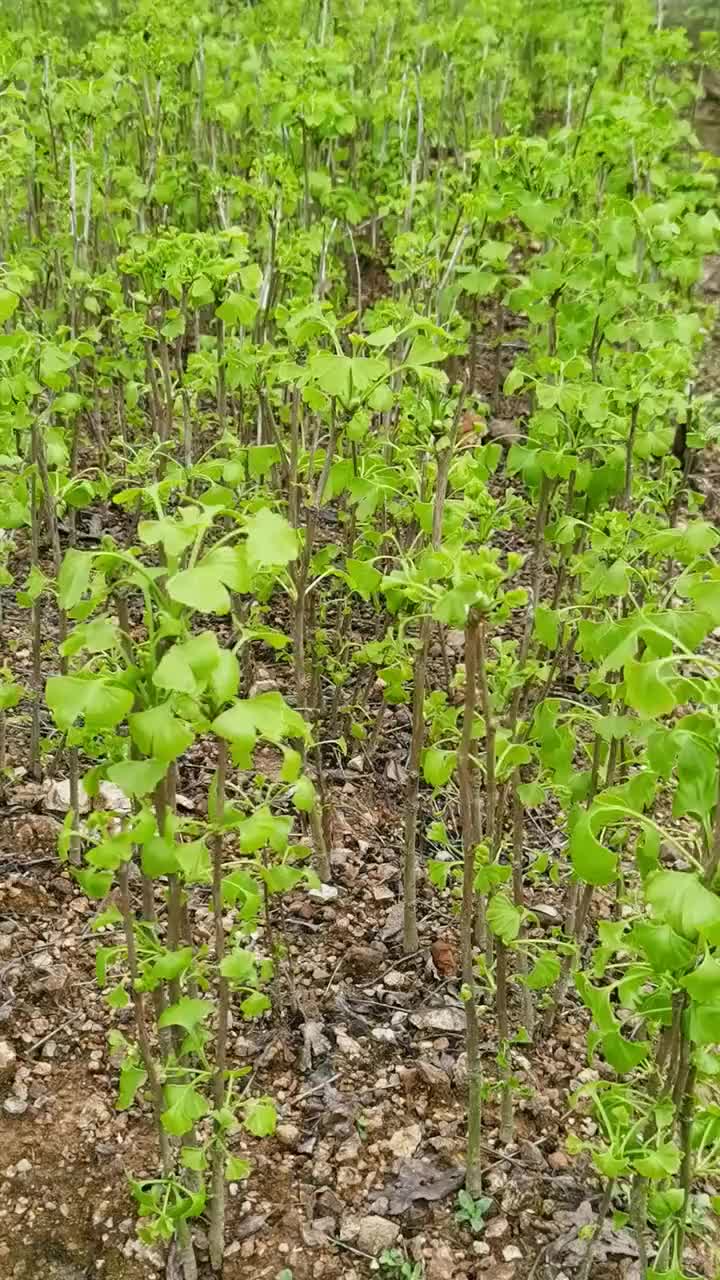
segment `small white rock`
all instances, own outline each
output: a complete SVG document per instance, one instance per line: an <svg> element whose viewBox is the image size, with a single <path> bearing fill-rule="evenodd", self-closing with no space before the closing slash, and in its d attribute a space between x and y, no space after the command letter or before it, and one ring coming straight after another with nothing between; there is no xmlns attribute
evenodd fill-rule
<svg viewBox="0 0 720 1280"><path fill-rule="evenodd" d="M394 1155L400 1158L409 1159L414 1155L422 1139L422 1129L417 1123L397 1130L388 1141L388 1146Z"/></svg>
<svg viewBox="0 0 720 1280"><path fill-rule="evenodd" d="M541 918L551 923L556 923L560 921L560 913L553 905L544 903L532 905L531 911Z"/></svg>
<svg viewBox="0 0 720 1280"><path fill-rule="evenodd" d="M357 1238L357 1246L359 1250L375 1257L384 1250L392 1247L396 1242L400 1232L400 1228L398 1224L388 1219L375 1215L370 1215L360 1220Z"/></svg>
<svg viewBox="0 0 720 1280"><path fill-rule="evenodd" d="M384 985L392 989L398 989L403 987L406 982L406 975L397 970L392 970L384 976Z"/></svg>
<svg viewBox="0 0 720 1280"><path fill-rule="evenodd" d="M338 1028L335 1033L337 1047L340 1053L349 1058L354 1059L360 1059L363 1055L363 1051L360 1045L344 1032Z"/></svg>
<svg viewBox="0 0 720 1280"><path fill-rule="evenodd" d="M28 1105L27 1101L21 1099L16 1097L10 1097L5 1100L3 1105L5 1112L10 1115L17 1116L23 1115L27 1111Z"/></svg>
<svg viewBox="0 0 720 1280"><path fill-rule="evenodd" d="M49 781L45 795L45 807L52 812L68 813L70 806L70 779L61 779ZM79 812L83 814L89 812L91 805L90 798L81 783L78 787L78 802Z"/></svg>
<svg viewBox="0 0 720 1280"><path fill-rule="evenodd" d="M335 901L338 897L338 887L331 885L322 883L318 889L312 889L308 891L308 896L324 903L329 903Z"/></svg>
<svg viewBox="0 0 720 1280"><path fill-rule="evenodd" d="M501 1216L493 1219L488 1223L485 1234L487 1239L498 1240L502 1240L509 1234L510 1226L507 1218Z"/></svg>
<svg viewBox="0 0 720 1280"><path fill-rule="evenodd" d="M131 801L117 785L104 779L99 785L97 794L94 801L95 809L111 811L120 814L129 814L132 809Z"/></svg>
<svg viewBox="0 0 720 1280"><path fill-rule="evenodd" d="M0 1041L0 1080L9 1079L14 1073L16 1066L17 1060L15 1051L8 1041L4 1039Z"/></svg>
<svg viewBox="0 0 720 1280"><path fill-rule="evenodd" d="M294 1147L300 1139L301 1132L298 1126L290 1123L282 1123L277 1126L276 1133L279 1142L284 1146L290 1148Z"/></svg>

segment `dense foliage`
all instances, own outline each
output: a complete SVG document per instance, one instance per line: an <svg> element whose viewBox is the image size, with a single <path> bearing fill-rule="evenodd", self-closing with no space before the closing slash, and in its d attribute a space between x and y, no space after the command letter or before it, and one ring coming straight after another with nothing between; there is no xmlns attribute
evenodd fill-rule
<svg viewBox="0 0 720 1280"><path fill-rule="evenodd" d="M471 0L233 3L229 0L65 0L31 6L10 1L2 9L1 67L0 508L2 590L28 612L35 661L31 688L22 687L7 652L0 685L3 768L27 748L37 777L50 759L65 759L72 801L60 851L86 894L112 903L98 914L98 978L112 1007L134 1006L135 1036L121 1037L120 1108L144 1096L156 1119L158 1176L135 1187L146 1237L175 1240L186 1280L196 1274L191 1223L208 1213L213 1266L222 1266L225 1181L252 1175L231 1149L238 1124L259 1137L274 1130L273 1102L248 1091L244 1064L228 1060L228 1017L271 1017L269 987L285 984L275 901L303 884L316 894L330 878L325 768L363 750L372 763L388 705L407 703L412 717L405 818L405 950L417 950L416 881L419 867L460 909L469 1067L467 1213L482 1190L480 986L495 994L503 1139L513 1137L511 1041L550 1027L565 1001L578 998L590 1012L589 1052L607 1065L592 1092L601 1134L591 1154L605 1187L600 1214L626 1206L647 1278L681 1280L686 1233L700 1229L720 1160L716 1043L720 1042L720 661L711 639L720 622L720 537L690 483L693 455L715 437L712 403L696 391L697 367L712 318L701 294L704 257L718 248L718 160L699 149L692 124L705 68L718 64L718 36L707 35L698 54L642 0ZM204 818L184 816L175 803L178 769L199 743L216 770ZM566 896L566 924L539 942L523 899L526 877L550 879ZM197 944L186 902L204 884L214 905L214 948ZM253 687L253 664L268 648L287 662L286 695ZM561 859L525 838L527 812L564 836ZM80 821L80 783L104 805ZM270 745L280 767L264 774L255 754Z"/></svg>

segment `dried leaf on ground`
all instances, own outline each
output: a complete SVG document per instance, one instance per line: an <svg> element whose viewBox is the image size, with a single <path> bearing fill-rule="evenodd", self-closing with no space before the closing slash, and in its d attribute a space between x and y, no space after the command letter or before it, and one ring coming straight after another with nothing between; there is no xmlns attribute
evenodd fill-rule
<svg viewBox="0 0 720 1280"><path fill-rule="evenodd" d="M556 1257L576 1262L584 1257L587 1249L587 1238L584 1232L596 1222L596 1215L589 1200L583 1200L577 1208L571 1211L559 1211L555 1216L555 1220L562 1233L552 1247L552 1253ZM605 1221L595 1244L595 1256L598 1261L605 1261L609 1258L636 1258L639 1252L633 1233L627 1229L615 1229L611 1221Z"/></svg>
<svg viewBox="0 0 720 1280"><path fill-rule="evenodd" d="M395 1181L383 1189L380 1197L388 1202L387 1212L393 1216L404 1214L416 1202L438 1202L455 1193L463 1185L465 1172L463 1168L442 1169L424 1160L413 1159L404 1162Z"/></svg>
<svg viewBox="0 0 720 1280"><path fill-rule="evenodd" d="M311 1070L316 1059L321 1059L331 1051L331 1044L324 1034L322 1024L316 1020L307 1020L303 1026L303 1048L301 1054L301 1068L305 1074Z"/></svg>

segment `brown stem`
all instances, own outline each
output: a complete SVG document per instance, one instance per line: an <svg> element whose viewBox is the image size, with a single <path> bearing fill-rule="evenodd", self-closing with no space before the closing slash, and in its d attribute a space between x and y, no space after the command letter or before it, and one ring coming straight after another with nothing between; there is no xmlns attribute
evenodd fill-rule
<svg viewBox="0 0 720 1280"><path fill-rule="evenodd" d="M182 927L182 888L177 874L170 874L168 878L167 909L167 930L166 943L169 950L177 950L180 944ZM158 785L155 792L154 803L158 831L160 836L165 836L167 823L168 811L172 806L174 795L174 789L171 766L170 772ZM167 988L171 1005L177 1003L181 997L180 978L173 978L168 981ZM178 1054L183 1037L182 1027L172 1027L170 1038ZM156 990L160 993L158 1000L158 1008L164 997L161 983ZM145 905L145 883L143 889L143 905ZM152 909L154 914L154 899Z"/></svg>
<svg viewBox="0 0 720 1280"><path fill-rule="evenodd" d="M176 371L181 400L183 419L183 458L185 467L189 469L192 465L193 457L193 428L189 395L184 382L183 372L182 349L179 342L175 350L175 359Z"/></svg>
<svg viewBox="0 0 720 1280"><path fill-rule="evenodd" d="M512 876L514 905L522 912L524 908L523 861L524 827L524 810L518 794L518 789L521 779L520 773L517 769L513 777L512 806ZM522 996L523 1024L531 1041L535 1033L535 1013L532 992L526 985L522 984ZM521 974L526 976L528 968L527 954L521 947L518 953L518 967ZM526 928L522 924L520 935L522 939Z"/></svg>
<svg viewBox="0 0 720 1280"><path fill-rule="evenodd" d="M164 1105L160 1079L150 1045L143 992L137 990L138 969L133 916L130 905L129 888L129 867L126 861L121 866L118 874L120 893L120 902L128 959L128 968L131 981L130 985L141 1056L148 1080L163 1169L166 1175L172 1171L172 1161L168 1136L163 1126L161 1118Z"/></svg>
<svg viewBox="0 0 720 1280"><path fill-rule="evenodd" d="M533 542L533 572L530 599L526 615L526 622L518 653L518 666L521 671L528 658L533 630L536 610L540 600L543 567L544 563L544 538L548 515L551 492L550 482L544 473L541 479ZM509 713L509 728L514 729L523 702L527 695L527 685L520 684L514 693Z"/></svg>
<svg viewBox="0 0 720 1280"><path fill-rule="evenodd" d="M212 883L212 898L215 944L215 959L218 975L218 1015L213 1082L213 1098L215 1113L219 1113L224 1103L229 1017L229 981L220 973L225 952L225 935L223 919L223 899L222 890L224 843L221 827L224 812L227 765L227 743L219 739L215 805L215 822L219 826L212 843L213 878ZM209 1230L208 1234L211 1264L215 1271L222 1270L225 1230L225 1179L224 1174L225 1152L222 1139L223 1129L216 1118L211 1165L211 1198Z"/></svg>
<svg viewBox="0 0 720 1280"><path fill-rule="evenodd" d="M495 842L496 803L497 797L496 772L496 727L490 697L487 670L487 637L485 619L480 619L477 632L477 665L481 711L485 724L485 755L486 771L485 784L486 790L484 836L491 849Z"/></svg>
<svg viewBox="0 0 720 1280"><path fill-rule="evenodd" d="M165 400L165 411L166 425L164 430L163 439L169 439L172 433L173 419L173 395L168 345L163 336L160 342L159 349Z"/></svg>
<svg viewBox="0 0 720 1280"><path fill-rule="evenodd" d="M405 954L415 954L419 945L417 922L417 834L419 803L420 765L425 737L424 704L425 700L427 662L433 623L430 615L422 619L413 672L412 723L405 808L406 816L404 836L403 883L403 949ZM436 548L441 544L443 520L450 468L464 394L464 389L458 401L450 445L438 454L432 530L432 546Z"/></svg>
<svg viewBox="0 0 720 1280"><path fill-rule="evenodd" d="M181 941L183 908L183 894L178 874L168 875L167 915L167 933L166 942L169 950L178 950ZM155 793L155 808L158 831L163 836L166 832L168 813L175 807L176 773L173 763L164 779L159 783ZM176 1239L184 1280L197 1280L197 1267L191 1231L186 1220L179 1220L176 1230ZM176 1057L180 1060L183 1035L181 1026L173 1026L171 1030L171 1041ZM167 984L171 1003L176 1004L181 998L180 978L171 978ZM189 1134L187 1141L191 1141Z"/></svg>
<svg viewBox="0 0 720 1280"><path fill-rule="evenodd" d="M36 463L43 490L43 503L46 515L46 526L50 542L56 580L59 576L62 562L62 554L56 509L51 487L50 477L43 435L36 423L34 449ZM74 829L74 825L79 816L79 763L77 747L71 746L68 751L69 797L69 804L73 817L73 828L70 838L69 856L72 863L79 865L81 858L81 844L78 832ZM58 643L61 648L67 638L67 616L63 608L58 609ZM67 657L60 656L60 669L62 674L66 674L68 669Z"/></svg>
<svg viewBox="0 0 720 1280"><path fill-rule="evenodd" d="M217 410L220 432L224 431L226 426L227 406L225 367L225 330L223 320L218 318L217 323L216 353L217 363Z"/></svg>
<svg viewBox="0 0 720 1280"><path fill-rule="evenodd" d="M484 619L480 619L476 634L477 656L477 673L481 712L485 725L485 806L484 837L490 857L495 847L497 796L496 773L496 728L491 705L487 674L487 639ZM479 896L476 908L475 939L478 946L484 947L489 966L494 962L494 939L486 924L486 905L484 897Z"/></svg>
<svg viewBox="0 0 720 1280"><path fill-rule="evenodd" d="M128 665L133 665L133 652L128 600L124 593L119 593L116 598L116 604L121 647ZM145 922L154 928L157 922L157 916L155 904L154 885L152 878L143 872L142 877L142 917ZM160 1017L167 1004L162 984L155 988L152 996L156 1018ZM165 1028L159 1035L165 1051L169 1049L169 1031ZM130 759L137 758L139 753L133 741L130 745Z"/></svg>
<svg viewBox="0 0 720 1280"><path fill-rule="evenodd" d="M551 1031L558 1013L563 1004L576 958L578 954L584 933L586 919L593 893L593 885L585 885L580 892L580 887L577 883L569 896L568 904L569 920L566 931L572 934L576 945L576 950L563 957L560 974L543 1020L543 1031L546 1035Z"/></svg>
<svg viewBox="0 0 720 1280"><path fill-rule="evenodd" d="M676 1245L676 1256L682 1260L687 1226L687 1222L693 1178L694 1162L692 1143L692 1131L694 1096L696 1070L693 1064L687 1072L680 1104L680 1143L683 1155L680 1171L680 1183L683 1193L683 1202L677 1226Z"/></svg>
<svg viewBox="0 0 720 1280"><path fill-rule="evenodd" d="M632 408L629 432L626 447L624 488L622 502L622 506L626 511L630 504L632 488L633 462L633 450L637 426L639 405L635 404Z"/></svg>
<svg viewBox="0 0 720 1280"><path fill-rule="evenodd" d="M406 955L415 953L419 945L417 921L417 860L416 853L419 798L420 763L425 736L424 707L427 659L433 619L427 617L422 620L413 673L412 724L406 799L406 817L404 837L403 884L403 950Z"/></svg>
<svg viewBox="0 0 720 1280"><path fill-rule="evenodd" d="M290 422L289 482L288 487L288 517L293 528L298 529L299 521L301 497L298 475L300 436L300 396L299 389L295 388L292 395Z"/></svg>
<svg viewBox="0 0 720 1280"><path fill-rule="evenodd" d="M328 884L332 881L332 872L328 849L326 843L322 817L319 807L315 804L309 814L309 822L313 845L315 869L321 881Z"/></svg>
<svg viewBox="0 0 720 1280"><path fill-rule="evenodd" d="M294 574L295 592L293 630L293 650L296 693L299 709L306 705L306 678L305 663L306 635L306 603L309 569L320 511L322 505L335 447L337 429L334 412L322 470L317 485L313 504L308 512L304 547Z"/></svg>
<svg viewBox="0 0 720 1280"><path fill-rule="evenodd" d="M498 938L496 944L496 1006L502 1081L501 1102L501 1114L499 1136L502 1146L512 1142L514 1126L512 1088L510 1080L509 1043L510 1038L508 1008L507 975L507 948L503 940Z"/></svg>
<svg viewBox="0 0 720 1280"><path fill-rule="evenodd" d="M463 726L458 757L458 770L462 818L463 856L463 889L461 927L463 990L466 1025L466 1040L468 1063L468 1123L466 1177L466 1190L474 1197L480 1196L482 1189L481 1149L481 1096L482 1074L479 1047L479 1028L473 958L473 935L475 919L475 853L480 837L479 813L476 798L476 770L472 753L477 681L478 618L472 612L465 630L465 655L466 675Z"/></svg>
<svg viewBox="0 0 720 1280"><path fill-rule="evenodd" d="M597 732L594 740L590 782L586 799L586 808L590 808L597 791L602 752L603 740ZM567 897L566 922L566 932L570 934L575 928L579 901L580 887L579 882L575 881L571 885ZM572 957L566 957L563 966L563 972L568 971L572 963ZM607 710L607 704L603 708L603 715Z"/></svg>
<svg viewBox="0 0 720 1280"><path fill-rule="evenodd" d="M445 628L442 623L438 623L436 627L436 633L438 637L443 665L443 669L445 685L445 691L449 701L451 697L451 681L452 677L448 654L446 639Z"/></svg>
<svg viewBox="0 0 720 1280"><path fill-rule="evenodd" d="M145 348L147 376L150 388L151 413L153 420L153 428L162 443L166 440L167 421L161 407L161 401L151 342L147 339L144 344Z"/></svg>
<svg viewBox="0 0 720 1280"><path fill-rule="evenodd" d="M32 604L32 676L33 690L31 734L31 768L34 779L38 782L42 776L40 752L40 710L42 695L41 649L42 643L42 598L39 594ZM31 562L33 566L39 566L40 515L37 494L37 473L33 468L30 487L31 527ZM37 433L33 430L33 444Z"/></svg>
<svg viewBox="0 0 720 1280"><path fill-rule="evenodd" d="M326 781L321 750L316 743L312 749L312 755L315 772L315 777L319 811L325 844L328 848L332 843L332 818L329 794ZM317 714L316 723L321 719Z"/></svg>
<svg viewBox="0 0 720 1280"><path fill-rule="evenodd" d="M670 1096L674 1094L682 1056L682 1021L685 1011L687 995L683 992L674 992L672 1004L672 1019L664 1049L664 1063L667 1069L663 1089L665 1095Z"/></svg>
<svg viewBox="0 0 720 1280"><path fill-rule="evenodd" d="M556 609L559 604L568 575L569 560L574 553L574 549L564 548L561 553L552 601L552 608ZM572 512L575 494L576 478L576 471L574 470L569 474L565 506L566 515L570 516Z"/></svg>
<svg viewBox="0 0 720 1280"><path fill-rule="evenodd" d="M494 335L493 376L491 402L493 413L498 414L500 399L502 362L502 342L504 331L504 325L505 309L500 295L496 302L495 327Z"/></svg>

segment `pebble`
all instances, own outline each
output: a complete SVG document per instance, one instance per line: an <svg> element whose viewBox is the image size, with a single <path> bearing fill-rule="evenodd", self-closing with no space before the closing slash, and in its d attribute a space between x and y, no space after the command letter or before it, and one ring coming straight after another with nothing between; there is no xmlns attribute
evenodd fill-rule
<svg viewBox="0 0 720 1280"><path fill-rule="evenodd" d="M339 1227L339 1239L344 1243L354 1242L357 1238L360 1226L361 1219L357 1215L350 1213L342 1217Z"/></svg>
<svg viewBox="0 0 720 1280"><path fill-rule="evenodd" d="M360 1140L357 1135L353 1135L341 1144L336 1153L336 1160L338 1164L350 1163L353 1164L357 1161L360 1151Z"/></svg>
<svg viewBox="0 0 720 1280"><path fill-rule="evenodd" d="M541 918L554 923L560 921L560 914L558 910L550 904L535 904L530 909Z"/></svg>
<svg viewBox="0 0 720 1280"><path fill-rule="evenodd" d="M388 1219L375 1215L370 1215L360 1219L356 1239L357 1249L374 1257L384 1250L393 1247L400 1233L400 1228L398 1224Z"/></svg>
<svg viewBox="0 0 720 1280"><path fill-rule="evenodd" d="M64 964L57 964L51 960L51 967L47 974L32 986L33 991L44 992L51 994L61 992L66 985L70 977L70 971L68 966Z"/></svg>
<svg viewBox="0 0 720 1280"><path fill-rule="evenodd" d="M399 971L395 970L390 970L385 976L384 981L384 985L392 989L398 989L402 987L406 984L407 979L406 975Z"/></svg>
<svg viewBox="0 0 720 1280"><path fill-rule="evenodd" d="M17 1060L15 1051L8 1041L4 1039L0 1041L0 1080L7 1080L13 1075L16 1067Z"/></svg>
<svg viewBox="0 0 720 1280"><path fill-rule="evenodd" d="M490 1171L486 1180L488 1193L492 1196L496 1196L506 1187L508 1179L508 1174L501 1167Z"/></svg>
<svg viewBox="0 0 720 1280"><path fill-rule="evenodd" d="M343 961L343 969L361 975L372 974L380 967L386 954L385 946L356 944L350 947L345 954Z"/></svg>
<svg viewBox="0 0 720 1280"><path fill-rule="evenodd" d="M522 1252L518 1246L510 1244L503 1249L503 1260L508 1263L522 1260L523 1256Z"/></svg>
<svg viewBox="0 0 720 1280"><path fill-rule="evenodd" d="M49 781L45 797L45 807L54 812L66 813L70 807L70 782L66 779ZM78 798L80 814L88 812L91 806L90 798L80 782L78 789Z"/></svg>
<svg viewBox="0 0 720 1280"><path fill-rule="evenodd" d="M510 1233L510 1225L507 1218L501 1216L493 1219L488 1223L485 1234L487 1239L496 1240L502 1240Z"/></svg>
<svg viewBox="0 0 720 1280"><path fill-rule="evenodd" d="M392 889L384 884L373 887L372 894L375 901L380 903L385 902L393 902L396 896Z"/></svg>
<svg viewBox="0 0 720 1280"><path fill-rule="evenodd" d="M290 1148L296 1146L301 1136L301 1132L298 1126L290 1123L280 1123L276 1129L276 1135L279 1142L284 1146Z"/></svg>
<svg viewBox="0 0 720 1280"><path fill-rule="evenodd" d="M466 1086L468 1079L467 1053L463 1052L458 1057L452 1069L452 1078L456 1088L461 1089Z"/></svg>
<svg viewBox="0 0 720 1280"><path fill-rule="evenodd" d="M530 1166L538 1169L543 1168L545 1164L545 1160L542 1152L536 1144L528 1141L522 1141L519 1146L519 1153L523 1161Z"/></svg>
<svg viewBox="0 0 720 1280"><path fill-rule="evenodd" d="M339 1052L348 1058L357 1059L363 1057L363 1051L360 1045L340 1029L336 1029L335 1035L337 1047Z"/></svg>
<svg viewBox="0 0 720 1280"><path fill-rule="evenodd" d="M111 811L122 814L129 814L131 810L131 802L117 785L105 780L100 782L95 800L95 808ZM180 800L179 796L175 799Z"/></svg>
<svg viewBox="0 0 720 1280"><path fill-rule="evenodd" d="M426 1280L448 1280L457 1273L454 1256L452 1251L447 1244L442 1243L435 1246L426 1268Z"/></svg>
<svg viewBox="0 0 720 1280"><path fill-rule="evenodd" d="M319 889L312 889L308 891L308 897L321 902L326 903L335 901L338 897L339 892L336 886L321 883Z"/></svg>
<svg viewBox="0 0 720 1280"><path fill-rule="evenodd" d="M565 1170L570 1167L570 1160L567 1154L563 1150L558 1150L551 1153L548 1157L548 1163L551 1168L556 1171Z"/></svg>
<svg viewBox="0 0 720 1280"><path fill-rule="evenodd" d="M388 1147L395 1156L404 1159L409 1159L415 1154L422 1140L422 1130L419 1124L414 1124L395 1131L388 1141Z"/></svg>
<svg viewBox="0 0 720 1280"><path fill-rule="evenodd" d="M51 878L50 885L61 897L70 898L73 894L73 884L67 877L61 875Z"/></svg>
<svg viewBox="0 0 720 1280"><path fill-rule="evenodd" d="M28 1110L28 1102L22 1099L15 1097L11 1097L4 1100L3 1108L7 1114L17 1116L23 1115Z"/></svg>

